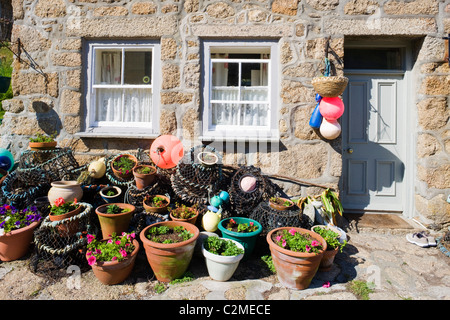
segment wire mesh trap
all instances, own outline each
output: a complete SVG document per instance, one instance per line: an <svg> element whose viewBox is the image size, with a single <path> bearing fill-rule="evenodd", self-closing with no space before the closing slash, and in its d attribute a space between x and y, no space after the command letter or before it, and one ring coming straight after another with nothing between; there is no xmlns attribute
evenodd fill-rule
<svg viewBox="0 0 450 320"><path fill-rule="evenodd" d="M67 267L74 265L79 267L82 272L90 269L86 261L84 249L87 243L86 234L92 234L97 235L99 228L92 216L92 204L81 202L82 210L79 214L72 217L58 221L50 221L49 216L45 216L39 227L34 231L34 248L30 259L29 266L32 272L41 276L48 277L53 279L67 276ZM71 227L74 222L77 226Z"/></svg>
<svg viewBox="0 0 450 320"><path fill-rule="evenodd" d="M43 183L49 183L53 181L74 180L80 172L85 166L80 166L74 157L71 148L56 148L51 150L25 150L20 157L18 166L15 171L19 180L28 185L37 185Z"/></svg>
<svg viewBox="0 0 450 320"><path fill-rule="evenodd" d="M231 208L236 214L246 216L260 203L264 201L268 201L269 197L276 193L275 189L271 181L266 176L262 175L260 169L253 166L243 166L236 171L230 182L229 191ZM242 180L246 177L251 177L255 179L255 186L250 190L244 190L242 187Z"/></svg>
<svg viewBox="0 0 450 320"><path fill-rule="evenodd" d="M222 158L218 152L213 148L205 145L201 145L192 148L185 154L183 158L177 166L175 172L171 177L172 188L176 195L183 200L191 204L207 204L209 195L219 191L223 179L222 170Z"/></svg>
<svg viewBox="0 0 450 320"><path fill-rule="evenodd" d="M294 227L309 228L308 224L307 219L304 219L301 209L296 206L293 207L296 209L282 211L274 209L270 207L268 201L263 201L250 213L249 218L258 221L262 225L263 229L263 234L267 234L270 230L281 227Z"/></svg>

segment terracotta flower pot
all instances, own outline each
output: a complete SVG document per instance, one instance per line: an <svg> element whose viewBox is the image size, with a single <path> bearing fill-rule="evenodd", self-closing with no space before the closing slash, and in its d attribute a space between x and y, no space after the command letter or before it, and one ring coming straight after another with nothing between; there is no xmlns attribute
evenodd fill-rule
<svg viewBox="0 0 450 320"><path fill-rule="evenodd" d="M167 209L170 203L170 199L168 197L161 195L156 195L154 196L160 197L166 199L167 203L167 204L161 207L154 207L149 204L145 201L145 198L143 201L143 206L146 212L151 212L159 214L163 214L167 212Z"/></svg>
<svg viewBox="0 0 450 320"><path fill-rule="evenodd" d="M190 223L171 221L164 221L147 226L141 231L140 236L149 263L158 281L165 282L169 282L182 276L188 268L192 258L198 236L200 232L196 226ZM163 225L171 227L176 226L182 226L190 232L194 234L194 236L185 241L177 243L166 244L150 241L146 236L150 227Z"/></svg>
<svg viewBox="0 0 450 320"><path fill-rule="evenodd" d="M154 166L146 165L138 165L133 169L133 173L137 189L141 190L153 184L155 181L157 177L156 173L156 169ZM150 169L151 172L146 174L144 173L140 173L138 172L140 168L144 168L143 167L151 168Z"/></svg>
<svg viewBox="0 0 450 320"><path fill-rule="evenodd" d="M0 236L0 261L11 261L16 260L24 256L27 252L32 241L33 237L33 233L35 229L40 224L40 220L39 222L32 222L29 226L15 230Z"/></svg>
<svg viewBox="0 0 450 320"><path fill-rule="evenodd" d="M53 215L50 211L49 217L50 221L60 221L68 219L67 220L67 221L62 223L57 226L56 227L56 228L59 232L61 236L71 236L78 232L79 224L79 223L78 219L74 219L70 221L69 219L77 215L82 211L83 207L81 205L77 205L79 206L74 210L64 214L60 215Z"/></svg>
<svg viewBox="0 0 450 320"><path fill-rule="evenodd" d="M29 146L30 150L35 150L33 151L42 150L51 150L55 148L57 144L56 140L51 142L29 142Z"/></svg>
<svg viewBox="0 0 450 320"><path fill-rule="evenodd" d="M333 248L335 249L327 247L327 249L324 253L319 267L319 271L328 271L331 269L334 262L335 257L339 250L339 247ZM310 230L314 232L314 228L318 227L328 229L330 229L335 232L339 235L339 239L342 236L340 231L333 227L328 226L324 225L316 225L311 228L312 229Z"/></svg>
<svg viewBox="0 0 450 320"><path fill-rule="evenodd" d="M93 265L91 267L96 278L102 283L106 285L112 285L120 283L127 279L132 272L139 249L139 243L135 238L132 244L136 247L131 254L122 261L117 261L97 262ZM86 254L86 260L88 257Z"/></svg>
<svg viewBox="0 0 450 320"><path fill-rule="evenodd" d="M130 154L125 154L115 157L111 162L111 168L113 172L114 175L119 178L124 180L128 180L133 177L133 170L137 165L138 161L136 157ZM129 173L122 173L122 171L114 167L114 162L120 157L126 157L133 161L134 161L135 165L127 172Z"/></svg>
<svg viewBox="0 0 450 320"><path fill-rule="evenodd" d="M192 223L190 224L195 224L198 216L199 214L198 210L191 208L187 208L189 209L196 213L195 214L193 217L186 219L178 218L173 215L176 214L177 211L182 210L182 208L177 208L170 212L170 218L174 221Z"/></svg>
<svg viewBox="0 0 450 320"><path fill-rule="evenodd" d="M100 224L103 239L110 238L113 232L119 235L128 230L130 221L136 209L134 205L123 203L107 203L96 208L95 211L98 217ZM106 213L107 207L111 205L115 205L122 209L129 209L128 212L114 214L112 213Z"/></svg>
<svg viewBox="0 0 450 320"><path fill-rule="evenodd" d="M278 279L283 286L294 289L302 290L308 288L319 267L324 252L327 246L326 241L321 236L314 232L303 228L293 228L297 231L309 234L322 245L324 249L317 253L296 252L282 248L275 243L272 239L272 235L279 230L287 229L286 230L292 229L292 227L282 227L271 230L267 235L266 239L269 245L273 262L276 270Z"/></svg>
<svg viewBox="0 0 450 320"><path fill-rule="evenodd" d="M278 198L291 203L291 205L290 206L286 206L279 204L273 202L269 200L269 206L274 209L282 211L287 210L289 210L293 208L294 204L291 200L284 198Z"/></svg>

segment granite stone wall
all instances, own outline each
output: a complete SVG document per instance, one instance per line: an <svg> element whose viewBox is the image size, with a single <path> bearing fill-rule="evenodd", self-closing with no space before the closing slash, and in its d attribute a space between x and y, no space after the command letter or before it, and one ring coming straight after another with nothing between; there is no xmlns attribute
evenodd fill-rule
<svg viewBox="0 0 450 320"><path fill-rule="evenodd" d="M84 138L76 135L82 128L84 120L83 53L84 39L161 39L161 97L160 133L178 135L187 147L199 144L201 109L200 60L201 40L206 38L243 39L278 39L280 46L280 67L279 120L280 142L265 148L243 143L226 143L213 145L224 151L224 162L229 165L252 164L260 166L269 173L292 177L309 183L336 188L340 186L342 167L340 138L329 142L307 124L315 104L314 91L310 82L313 77L322 74L324 49L328 36L332 47L342 59L346 39L354 37L414 39L416 58L414 65L413 104L409 106L417 125L411 128L416 152L414 156L415 212L427 223L443 226L450 223L450 205L446 202L450 189L450 128L449 124L450 70L446 59L446 42L442 38L450 32L450 1L438 0L224 0L154 0L12 0L14 15L13 42L19 38L26 50L46 74L46 78L29 67L25 62L14 61L13 88L14 98L3 103L6 114L0 129L1 136L0 147L8 148L16 155L27 148L28 138L35 133L58 131L58 145L73 147L80 162L85 163L101 156L138 148L149 149L152 139L126 139ZM289 195L316 194L320 188L286 183L285 188ZM343 68L330 56L338 74L343 74Z"/></svg>

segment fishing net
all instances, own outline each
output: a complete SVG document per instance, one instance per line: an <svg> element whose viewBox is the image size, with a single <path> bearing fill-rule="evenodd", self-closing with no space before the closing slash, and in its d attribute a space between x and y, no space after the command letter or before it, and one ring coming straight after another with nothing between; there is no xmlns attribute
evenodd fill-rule
<svg viewBox="0 0 450 320"><path fill-rule="evenodd" d="M70 266L78 266L82 272L90 269L85 258L85 248L87 244L87 234L98 235L99 229L98 220L94 219L93 214L93 207L90 203L81 202L82 209L80 213L72 217L58 221L50 221L49 214L44 217L39 227L34 232L34 246L29 264L31 271L39 275L53 279L67 276L67 268Z"/></svg>
<svg viewBox="0 0 450 320"><path fill-rule="evenodd" d="M185 154L183 158L177 166L175 172L171 177L171 181L172 189L179 198L191 204L204 205L208 203L210 195L217 193L220 189L223 177L222 172L222 158L219 153L218 154L214 148L204 145L200 145L192 148ZM201 155L207 153L216 160L214 164L207 165L201 162Z"/></svg>
<svg viewBox="0 0 450 320"><path fill-rule="evenodd" d="M270 207L268 201L260 202L257 207L250 213L249 218L257 221L262 224L263 230L262 234L267 234L270 230L281 227L286 227L290 226L295 227L307 228L309 227L306 220L303 216L302 211L296 206L291 210L277 210Z"/></svg>
<svg viewBox="0 0 450 320"><path fill-rule="evenodd" d="M49 183L53 181L74 180L85 167L86 166L80 166L74 157L71 148L56 148L51 150L25 150L20 157L18 166L15 171L20 182L25 183L30 186L34 185L38 185L42 183Z"/></svg>

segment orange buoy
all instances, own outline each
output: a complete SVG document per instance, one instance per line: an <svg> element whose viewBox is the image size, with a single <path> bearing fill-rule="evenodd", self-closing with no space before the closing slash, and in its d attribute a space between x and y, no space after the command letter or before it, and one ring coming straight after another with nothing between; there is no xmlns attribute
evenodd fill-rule
<svg viewBox="0 0 450 320"><path fill-rule="evenodd" d="M170 135L163 135L154 140L150 148L150 156L155 165L161 168L166 169L175 167L178 163L184 156L184 151L183 146L180 140L174 136Z"/></svg>

